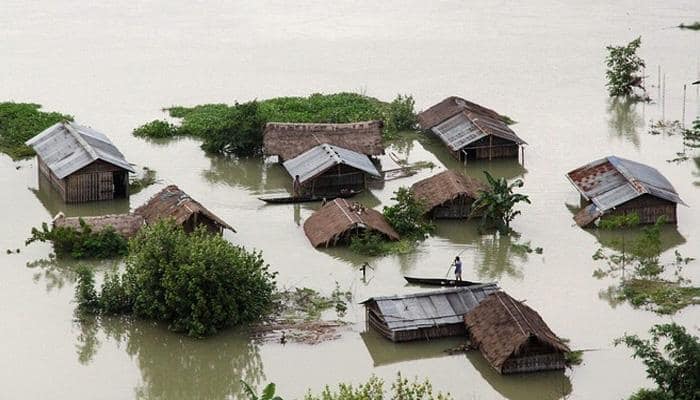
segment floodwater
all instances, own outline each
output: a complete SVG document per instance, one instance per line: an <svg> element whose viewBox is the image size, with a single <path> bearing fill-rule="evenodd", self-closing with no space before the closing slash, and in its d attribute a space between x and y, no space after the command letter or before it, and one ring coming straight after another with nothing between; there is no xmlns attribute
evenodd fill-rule
<svg viewBox="0 0 700 400"><path fill-rule="evenodd" d="M613 280L593 278L591 255L601 243L595 234L572 226L572 210L579 197L563 173L598 157L614 154L651 164L667 175L689 207L679 207L679 227L664 230L666 258L676 250L700 258L700 159L667 164L681 148L680 138L648 135L650 120L683 118L683 84L699 79L700 33L670 27L700 19L698 1L484 2L309 2L139 1L126 3L4 0L0 6L0 100L36 102L48 109L73 114L78 120L108 134L131 162L157 170L161 182L122 202L65 207L47 190L39 190L34 160L15 162L0 154L0 208L3 212L0 236L0 398L107 399L241 399L240 379L259 385L274 381L286 399L342 381L361 382L374 374L392 381L396 374L425 377L460 399L620 399L642 386L650 386L641 363L626 349L612 346L613 339L627 332L644 334L654 323L676 321L698 334L700 306L665 317L605 300ZM148 323L107 320L99 326L80 326L73 321L74 263L51 261L49 245L22 245L31 228L62 211L75 216L121 211L136 207L167 183L176 183L238 229L225 235L234 243L262 250L284 287L308 286L329 294L336 282L352 291L354 303L368 297L421 290L403 285L402 274L437 276L445 273L452 258L463 251L466 280L498 280L503 288L538 311L556 333L571 340L572 348L587 349L583 364L565 372L505 377L495 374L478 353L447 355L444 350L459 343L459 339L394 345L364 330L363 309L353 304L345 318L352 323L339 339L317 345L254 343L242 332L229 331L207 340L191 340ZM264 206L256 197L288 190L291 183L280 167L258 159L234 160L205 155L193 139L150 143L130 136L132 128L162 115L161 107L355 90L387 100L399 93L412 93L420 110L450 95L461 95L517 119L514 129L528 142L523 166L510 162L456 164L435 140L411 136L390 148L403 158L433 161L437 169L388 183L359 199L376 208L389 203L394 190L448 167L478 177L484 169L497 175L523 178L532 203L514 223L520 241L545 248L542 255L514 252L510 239L478 234L473 223L439 223L437 233L411 254L367 259L340 249L316 251L308 243L300 226L314 206ZM604 86L604 45L626 43L641 34L652 103L631 105L608 100ZM698 88L691 86L686 93L685 123L699 114ZM694 261L684 271L696 285L700 283L699 261ZM366 260L374 267L364 283L357 267ZM665 103L660 102L658 65L666 82ZM98 272L120 268L116 262L94 263ZM22 253L7 255L4 250L17 248ZM386 169L394 165L384 157Z"/></svg>

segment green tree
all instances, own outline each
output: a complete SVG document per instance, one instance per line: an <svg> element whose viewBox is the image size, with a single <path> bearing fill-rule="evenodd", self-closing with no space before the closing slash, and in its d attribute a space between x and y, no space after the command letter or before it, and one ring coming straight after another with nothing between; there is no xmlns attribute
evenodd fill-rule
<svg viewBox="0 0 700 400"><path fill-rule="evenodd" d="M47 223L43 223L41 229L32 228L31 232L32 236L25 241L26 246L36 241L45 242L50 241L58 257L71 257L76 259L93 258L100 259L125 256L128 250L128 241L111 226L93 232L92 226L80 218L78 228L66 227L53 227L49 228Z"/></svg>
<svg viewBox="0 0 700 400"><path fill-rule="evenodd" d="M304 400L412 400L451 400L452 396L448 393L434 393L431 383L427 380L420 382L418 380L410 381L404 377L399 373L396 380L392 383L390 391L386 390L384 381L376 376L372 375L366 383L355 386L341 382L335 390L328 386L324 388L320 395L315 395L310 392L304 397Z"/></svg>
<svg viewBox="0 0 700 400"><path fill-rule="evenodd" d="M524 183L521 179L517 179L513 182L509 184L506 179L501 177L495 179L489 172L484 171L489 186L489 190L484 190L480 192L478 198L473 202L471 216L481 216L481 224L482 228L495 227L502 234L509 234L511 231L510 224L517 215L521 214L521 211L514 209L515 205L520 202L531 203L528 196L514 192L515 189L523 187Z"/></svg>
<svg viewBox="0 0 700 400"><path fill-rule="evenodd" d="M670 324L655 325L650 331L651 339L642 339L635 335L626 335L616 340L615 345L624 344L634 351L633 357L641 359L646 367L647 376L655 382L657 387L651 390L641 389L631 396L630 400L696 400L700 398L700 340L687 332L685 328L674 323ZM661 339L666 342L662 348L660 343Z"/></svg>
<svg viewBox="0 0 700 400"><path fill-rule="evenodd" d="M274 274L269 272L260 253L247 251L243 248L233 245L220 236L210 234L202 226L190 235L186 234L181 227L169 219L145 227L130 241L125 273L121 276L107 276L97 299L97 314L131 314L137 317L167 322L172 330L197 337L211 335L224 328L256 321L270 311L275 287ZM79 276L79 287L89 283L87 276ZM76 296L77 304L82 308L81 296Z"/></svg>
<svg viewBox="0 0 700 400"><path fill-rule="evenodd" d="M606 76L608 80L606 86L611 97L620 96L630 96L633 92L635 86L644 89L641 83L642 82L641 69L645 67L645 63L636 53L641 44L641 37L639 37L624 46L607 46L608 54L606 58L606 63L607 67Z"/></svg>
<svg viewBox="0 0 700 400"><path fill-rule="evenodd" d="M426 208L424 204L414 196L413 192L407 188L402 187L395 191L392 200L396 201L396 204L384 207L383 212L384 216L396 231L401 235L422 240L435 229L435 226L425 219Z"/></svg>
<svg viewBox="0 0 700 400"><path fill-rule="evenodd" d="M250 385L246 381L241 380L245 392L249 400L284 400L280 397L275 395L276 387L274 383L270 383L266 385L261 394L257 395Z"/></svg>
<svg viewBox="0 0 700 400"><path fill-rule="evenodd" d="M385 119L387 130L391 132L405 131L414 129L417 123L417 117L415 113L415 101L411 95L403 95L399 94L387 107Z"/></svg>

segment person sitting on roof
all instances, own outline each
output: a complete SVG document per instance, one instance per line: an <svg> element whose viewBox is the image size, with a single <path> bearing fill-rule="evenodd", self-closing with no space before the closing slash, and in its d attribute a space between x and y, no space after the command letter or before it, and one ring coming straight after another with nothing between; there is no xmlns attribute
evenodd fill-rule
<svg viewBox="0 0 700 400"><path fill-rule="evenodd" d="M295 177L293 183L293 197L299 197L301 194L302 185L301 184L299 175L295 175Z"/></svg>
<svg viewBox="0 0 700 400"><path fill-rule="evenodd" d="M462 281L462 263L458 255L455 259L453 264L455 268L455 280L460 281Z"/></svg>

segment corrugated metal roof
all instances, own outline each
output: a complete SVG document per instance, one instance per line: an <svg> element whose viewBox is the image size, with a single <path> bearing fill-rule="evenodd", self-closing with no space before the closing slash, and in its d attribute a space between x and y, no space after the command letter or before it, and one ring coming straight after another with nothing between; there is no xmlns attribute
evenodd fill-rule
<svg viewBox="0 0 700 400"><path fill-rule="evenodd" d="M90 128L66 121L55 124L40 133L25 143L31 146L58 178L62 179L95 161L99 159L134 173L135 171L126 160L123 155L105 135Z"/></svg>
<svg viewBox="0 0 700 400"><path fill-rule="evenodd" d="M309 150L294 158L283 163L285 168L292 177L299 175L302 183L317 176L332 167L340 164L344 164L365 172L371 175L380 176L380 174L368 156L346 149L328 144L321 144Z"/></svg>
<svg viewBox="0 0 700 400"><path fill-rule="evenodd" d="M669 181L655 168L633 161L614 156L610 156L589 163L568 173L567 177L582 195L596 205L600 212L605 212L644 194L649 194L666 200L685 205Z"/></svg>
<svg viewBox="0 0 700 400"><path fill-rule="evenodd" d="M373 297L361 303L375 302L383 318L390 330L396 331L411 330L438 325L462 323L464 315L475 307L489 295L500 290L494 282L480 285L395 296Z"/></svg>
<svg viewBox="0 0 700 400"><path fill-rule="evenodd" d="M527 143L520 138L499 118L495 118L489 115L468 110L459 113L449 118L432 128L432 130L451 150L456 151L486 136L491 135L505 139L520 145Z"/></svg>

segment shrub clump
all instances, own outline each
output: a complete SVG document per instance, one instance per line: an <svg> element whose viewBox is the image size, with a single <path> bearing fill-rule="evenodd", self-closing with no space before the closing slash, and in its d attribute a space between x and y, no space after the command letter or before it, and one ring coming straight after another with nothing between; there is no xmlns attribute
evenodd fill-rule
<svg viewBox="0 0 700 400"><path fill-rule="evenodd" d="M121 275L107 276L99 293L94 294L94 301L89 289L92 285L90 273L79 275L76 297L78 309L97 314L126 314L141 318L167 322L172 330L196 337L211 335L222 329L259 320L271 310L275 284L274 277L258 252L249 252L245 248L233 245L220 236L211 234L201 227L191 234L186 234L182 227L170 220L164 220L144 228L129 242L129 254L126 260L126 271Z"/></svg>
<svg viewBox="0 0 700 400"><path fill-rule="evenodd" d="M203 139L202 147L205 151L240 156L259 155L262 151L262 133L266 122L323 123L346 123L370 120L385 120L385 134L389 135L394 132L413 128L416 122L413 97L406 95L400 95L390 104L374 98L354 93L337 93L328 95L316 94L306 97L282 97L259 101L236 103L231 106L224 104L207 104L190 107L177 106L166 109L170 116L181 119L181 124L177 126L170 125L163 121L154 121L134 130L135 135L147 137L171 137L177 135L186 135Z"/></svg>
<svg viewBox="0 0 700 400"><path fill-rule="evenodd" d="M98 231L93 231L92 227L83 220L79 219L80 227L77 229L70 227L53 227L49 228L47 223L43 223L40 229L36 228L32 228L31 232L32 236L26 240L25 245L28 245L36 241L44 242L51 241L57 257L71 257L77 259L94 258L99 259L125 256L128 251L128 243L126 239L115 231L113 227L108 226Z"/></svg>
<svg viewBox="0 0 700 400"><path fill-rule="evenodd" d="M33 150L24 144L28 140L52 125L65 120L73 121L73 117L55 112L47 112L41 111L41 104L25 103L4 102L0 104L0 151L4 152L15 160L27 157L31 157L35 154Z"/></svg>
<svg viewBox="0 0 700 400"><path fill-rule="evenodd" d="M337 389L326 386L323 390L320 395L314 395L309 391L304 398L304 400L365 400L369 399L376 400L402 399L423 400L450 400L454 398L448 393L445 394L440 392L434 393L431 383L427 380L420 382L418 380L410 381L399 373L396 380L392 384L390 390L385 389L385 382L381 379L373 375L369 379L366 383L355 386L351 384L339 383Z"/></svg>
<svg viewBox="0 0 700 400"><path fill-rule="evenodd" d="M636 53L641 45L641 37L639 37L624 46L607 46L608 54L606 58L606 63L607 67L606 76L608 80L606 86L611 97L620 96L628 96L632 94L635 87L640 87L643 91L641 71L645 66L645 62Z"/></svg>
<svg viewBox="0 0 700 400"><path fill-rule="evenodd" d="M426 211L426 207L420 200L416 198L411 190L402 186L394 194L395 196L391 199L396 201L396 204L384 207L383 212L385 218L400 235L420 240L424 239L426 236L435 230L435 225L429 222L425 217Z"/></svg>
<svg viewBox="0 0 700 400"><path fill-rule="evenodd" d="M513 192L516 189L521 188L524 184L521 179L517 179L512 183L509 184L505 178L495 178L487 172L484 171L489 186L488 190L480 191L479 195L472 205L471 217L477 216L481 216L481 228L487 228L494 227L502 234L506 235L511 233L510 223L522 212L514 209L517 203L523 202L530 204L529 196Z"/></svg>

